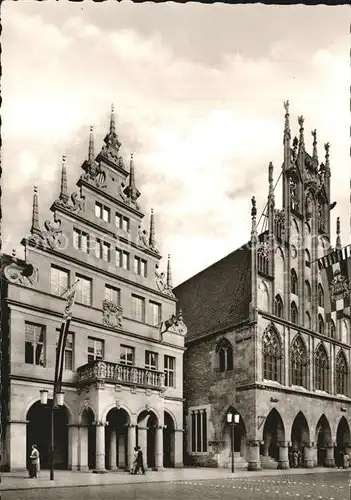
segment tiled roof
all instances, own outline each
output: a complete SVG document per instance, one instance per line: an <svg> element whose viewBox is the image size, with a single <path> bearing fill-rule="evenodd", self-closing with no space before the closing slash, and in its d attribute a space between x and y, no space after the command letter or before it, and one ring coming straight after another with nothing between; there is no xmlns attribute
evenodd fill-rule
<svg viewBox="0 0 351 500"><path fill-rule="evenodd" d="M251 300L251 252L248 244L233 252L173 289L183 313L184 321L187 326L188 332L186 338L186 342L226 327L240 323L249 318L249 304Z"/></svg>

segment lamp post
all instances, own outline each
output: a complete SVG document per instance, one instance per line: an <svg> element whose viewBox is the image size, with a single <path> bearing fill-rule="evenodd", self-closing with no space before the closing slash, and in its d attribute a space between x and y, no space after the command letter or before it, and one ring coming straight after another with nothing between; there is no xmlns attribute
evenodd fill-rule
<svg viewBox="0 0 351 500"><path fill-rule="evenodd" d="M64 398L64 393L56 390L55 383L54 385L53 396L50 405L50 435L51 433L50 440L50 451L49 455L50 467L50 480L54 480L54 412L59 406L63 406ZM43 389L39 391L40 393L40 401L42 405L48 405L48 390Z"/></svg>
<svg viewBox="0 0 351 500"><path fill-rule="evenodd" d="M239 423L239 418L240 418L239 414L231 412L227 412L227 423L230 425L231 429L231 464L232 472L233 474L235 470L234 459L234 428L235 424Z"/></svg>

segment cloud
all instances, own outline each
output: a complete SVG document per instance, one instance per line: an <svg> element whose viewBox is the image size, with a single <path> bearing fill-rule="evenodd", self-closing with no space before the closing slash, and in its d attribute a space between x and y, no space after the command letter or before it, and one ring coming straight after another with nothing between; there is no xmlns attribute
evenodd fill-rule
<svg viewBox="0 0 351 500"><path fill-rule="evenodd" d="M49 205L57 197L61 156L67 154L69 184L72 191L87 150L89 124L95 124L97 152L106 133L110 104L114 101L117 112L117 125L127 163L129 152L135 152L138 187L142 193L142 206L147 214L152 206L157 214L157 234L163 255L172 252L174 281L178 283L246 241L250 231L250 198L255 193L259 209L264 207L267 191L267 171L269 160L275 164L275 179L279 176L282 159L283 100L290 98L293 134L297 132L297 115L304 114L306 118L306 145L311 148L310 128L318 128L320 158L323 157L323 142L329 141L331 145L333 199L339 199L333 216L342 215L345 237L347 232L345 214L349 205L349 110L345 103L349 99L348 66L349 34L327 38L321 29L323 16L314 28L311 44L297 31L298 20L310 15L305 9L293 10L295 21L281 32L266 28L281 16L275 8L235 9L222 6L211 11L206 6L183 6L183 12L171 5L138 9L125 5L88 6L81 10L76 5L62 4L36 6L14 3L4 5L3 60L3 124L4 206L5 228L18 242L29 229L32 186L35 180L39 186L41 218L47 217ZM260 46L254 51L252 30L245 29L245 22L252 21L252 12L262 12L264 50ZM330 11L331 26L342 26L340 9ZM13 191L22 199L20 219L12 195ZM164 12L174 13L173 22L158 23ZM222 28L221 37L213 32L213 18ZM233 27L240 31L240 37L232 44ZM196 47L185 50L188 35ZM184 7L188 13L189 25L183 15ZM196 15L197 23L190 22Z"/></svg>

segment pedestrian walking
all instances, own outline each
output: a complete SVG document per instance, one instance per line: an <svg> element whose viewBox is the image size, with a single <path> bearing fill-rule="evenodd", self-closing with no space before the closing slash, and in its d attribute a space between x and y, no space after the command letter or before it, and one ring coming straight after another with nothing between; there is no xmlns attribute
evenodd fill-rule
<svg viewBox="0 0 351 500"><path fill-rule="evenodd" d="M146 474L143 461L143 453L139 445L137 448L137 450L136 465L134 474L135 473L136 475L141 469L142 474Z"/></svg>
<svg viewBox="0 0 351 500"><path fill-rule="evenodd" d="M40 455L36 445L34 444L33 443L31 453L29 458L30 460L30 468L29 472L30 478L37 478L40 468Z"/></svg>
<svg viewBox="0 0 351 500"><path fill-rule="evenodd" d="M343 466L345 469L349 467L349 456L347 452L345 451L344 455L343 456Z"/></svg>
<svg viewBox="0 0 351 500"><path fill-rule="evenodd" d="M133 461L131 465L129 473L132 474L136 474L137 459L138 455L138 448L136 447L134 447L134 452Z"/></svg>

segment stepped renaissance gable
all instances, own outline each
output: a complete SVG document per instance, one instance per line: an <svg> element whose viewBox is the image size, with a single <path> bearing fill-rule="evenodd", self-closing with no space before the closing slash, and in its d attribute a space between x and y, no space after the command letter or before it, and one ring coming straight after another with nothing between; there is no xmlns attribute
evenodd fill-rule
<svg viewBox="0 0 351 500"><path fill-rule="evenodd" d="M231 463L231 427L227 422L227 413L239 416L239 422L234 425L234 458L236 466L256 470L263 468L289 468L296 461L303 467L327 466L333 467L341 452L351 452L351 376L350 295L338 301L337 311L331 311L326 274L331 269L321 272L319 260L335 248L331 239L330 214L336 203L331 199L330 186L331 169L329 143L324 144L324 159L320 160L316 129L311 132L311 153L307 152L303 116L298 117L298 136L292 139L290 123L289 103L285 102L285 120L283 136L283 165L278 175L282 189L282 208L275 207L274 168L271 162L268 167L268 194L262 226L258 229L256 200L252 197L251 210L252 223L250 241L242 247L174 289L188 327L185 343L187 349L184 358L184 384L186 440L185 463L225 467ZM337 224L336 249L341 249L339 218Z"/></svg>
<svg viewBox="0 0 351 500"><path fill-rule="evenodd" d="M42 468L49 468L50 412L40 401L40 390L49 390L49 400L52 395L57 344L64 311L66 291L75 283L76 293L65 351L63 381L64 405L55 411L55 439L54 454L55 468L104 471L131 467L135 445L142 447L147 468L181 467L183 458L183 392L182 381L185 326L172 289L171 259L163 265L157 241L156 215L151 209L149 222L145 224L141 204L141 189L138 185L138 166L132 154L126 165L121 152L121 141L116 131L114 111L112 107L109 128L100 151L96 156L92 127L90 133L87 158L82 164L76 190L70 191L67 180L68 161L63 157L57 197L51 205L52 219L42 221L39 217L40 188L34 188L30 234L22 240L25 250L25 260L18 259L15 254L1 255L3 355L2 371L3 389L3 448L2 467L8 470L25 470L32 443L38 444Z"/></svg>

